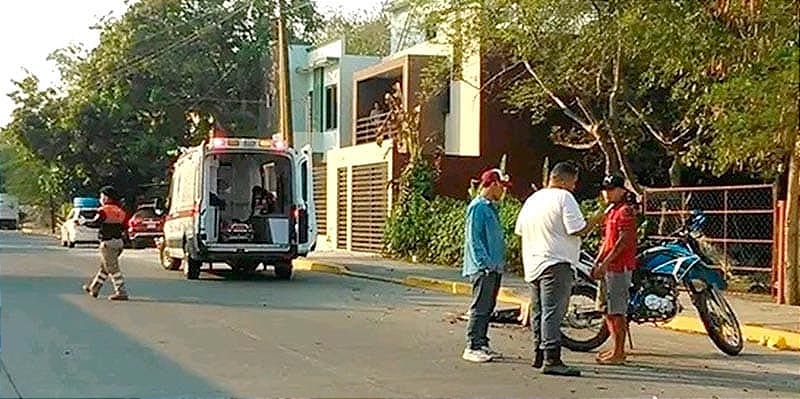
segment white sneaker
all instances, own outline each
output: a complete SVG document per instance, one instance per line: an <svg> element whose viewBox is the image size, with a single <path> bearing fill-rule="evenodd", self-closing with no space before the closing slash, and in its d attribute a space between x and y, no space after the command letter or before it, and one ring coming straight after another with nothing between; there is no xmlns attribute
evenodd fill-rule
<svg viewBox="0 0 800 399"><path fill-rule="evenodd" d="M492 360L492 356L481 350L474 350L469 348L465 348L462 357L463 359L471 362L480 363L490 362Z"/></svg>
<svg viewBox="0 0 800 399"><path fill-rule="evenodd" d="M503 354L499 352L497 352L493 350L487 345L482 347L481 348L480 350L494 359L499 359L503 358Z"/></svg>

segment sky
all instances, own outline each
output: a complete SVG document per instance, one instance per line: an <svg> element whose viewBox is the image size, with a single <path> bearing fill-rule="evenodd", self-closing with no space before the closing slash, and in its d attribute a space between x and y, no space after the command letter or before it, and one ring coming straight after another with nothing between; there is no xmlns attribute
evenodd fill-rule
<svg viewBox="0 0 800 399"><path fill-rule="evenodd" d="M0 64L0 126L5 126L10 120L10 115L13 110L13 103L7 95L15 89L12 80L18 80L26 75L25 70L29 71L40 78L43 86L54 86L60 79L54 63L47 60L48 55L58 49L74 43L81 43L87 48L92 48L97 45L99 32L89 28L105 15L121 15L127 9L126 0L1 0L0 5L0 14L3 18L0 24L0 53L4 56ZM350 12L365 8L371 8L380 0L315 0L319 10L324 14L334 10Z"/></svg>

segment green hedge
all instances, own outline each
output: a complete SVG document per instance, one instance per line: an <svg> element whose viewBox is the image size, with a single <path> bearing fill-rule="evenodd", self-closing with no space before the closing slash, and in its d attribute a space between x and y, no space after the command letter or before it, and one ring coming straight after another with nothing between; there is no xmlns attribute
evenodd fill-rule
<svg viewBox="0 0 800 399"><path fill-rule="evenodd" d="M442 197L436 197L430 200L416 194L409 194L403 203L397 205L387 222L384 239L385 245L385 254L392 257L409 260L415 257L420 262L460 267L462 263L466 212L469 201ZM508 196L499 204L501 222L505 230L507 269L510 272L522 273L521 242L519 237L514 234L514 228L522 203L518 199ZM594 253L598 248L601 237L601 229L597 229L583 240L584 247ZM598 211L603 207L597 200L587 200L580 203L584 214L588 215ZM645 224L640 219L639 228L639 237L644 238Z"/></svg>
<svg viewBox="0 0 800 399"><path fill-rule="evenodd" d="M396 206L386 225L384 240L385 246L384 250L387 255L408 260L416 257L417 261L458 267L462 264L466 211L469 201L440 197L429 200L420 195L412 194L406 197L406 201ZM521 207L521 202L514 198L508 197L499 203L500 217L505 231L507 251L506 255L510 271L521 271L521 245L519 237L515 235L513 231L517 216Z"/></svg>
<svg viewBox="0 0 800 399"><path fill-rule="evenodd" d="M469 201L436 196L432 185L437 173L430 163L423 159L410 162L401 175L399 189L399 196L385 227L384 238L384 255L409 260L416 258L417 262L431 263L458 267L462 265L466 214ZM513 233L515 224L523 203L508 194L499 204L500 219L505 231L507 271L522 274L521 249L521 239ZM593 253L597 251L601 238L601 230L597 229L583 239L583 247ZM582 201L581 206L584 215L590 215L600 211L605 206L595 199ZM640 216L638 232L640 241L645 237L646 224ZM476 195L477 189L473 186L469 191L470 196Z"/></svg>

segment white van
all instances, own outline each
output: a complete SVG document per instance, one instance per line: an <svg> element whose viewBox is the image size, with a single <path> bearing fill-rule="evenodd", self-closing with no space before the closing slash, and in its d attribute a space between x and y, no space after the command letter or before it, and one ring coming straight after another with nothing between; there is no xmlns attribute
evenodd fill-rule
<svg viewBox="0 0 800 399"><path fill-rule="evenodd" d="M0 193L0 229L8 228L9 229L16 230L19 226L19 211L20 211L18 202L16 198L10 194Z"/></svg>
<svg viewBox="0 0 800 399"><path fill-rule="evenodd" d="M253 272L261 264L272 265L278 278L289 279L292 273L292 259L306 255L315 248L317 230L311 168L311 150L308 146L299 152L286 146L280 139L230 138L217 137L206 140L203 144L185 150L176 162L170 186L168 212L164 226L164 240L159 243L161 263L165 269L178 270L183 262L183 270L188 279L198 279L202 263L224 262L239 272Z"/></svg>

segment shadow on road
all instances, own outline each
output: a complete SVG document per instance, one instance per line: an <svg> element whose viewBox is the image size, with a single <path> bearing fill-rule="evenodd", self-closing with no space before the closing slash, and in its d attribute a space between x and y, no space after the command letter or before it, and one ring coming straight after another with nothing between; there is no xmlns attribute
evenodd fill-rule
<svg viewBox="0 0 800 399"><path fill-rule="evenodd" d="M699 387L716 387L732 389L740 389L744 392L757 389L797 394L800 387L796 374L750 370L719 369L709 366L699 368L695 366L678 366L659 364L637 360L633 360L622 366L604 366L592 365L584 374L587 378L608 381L614 384L659 383L678 383L682 385L695 385ZM771 356L759 355L754 355L764 359L754 360L760 361ZM791 361L797 361L795 356Z"/></svg>

